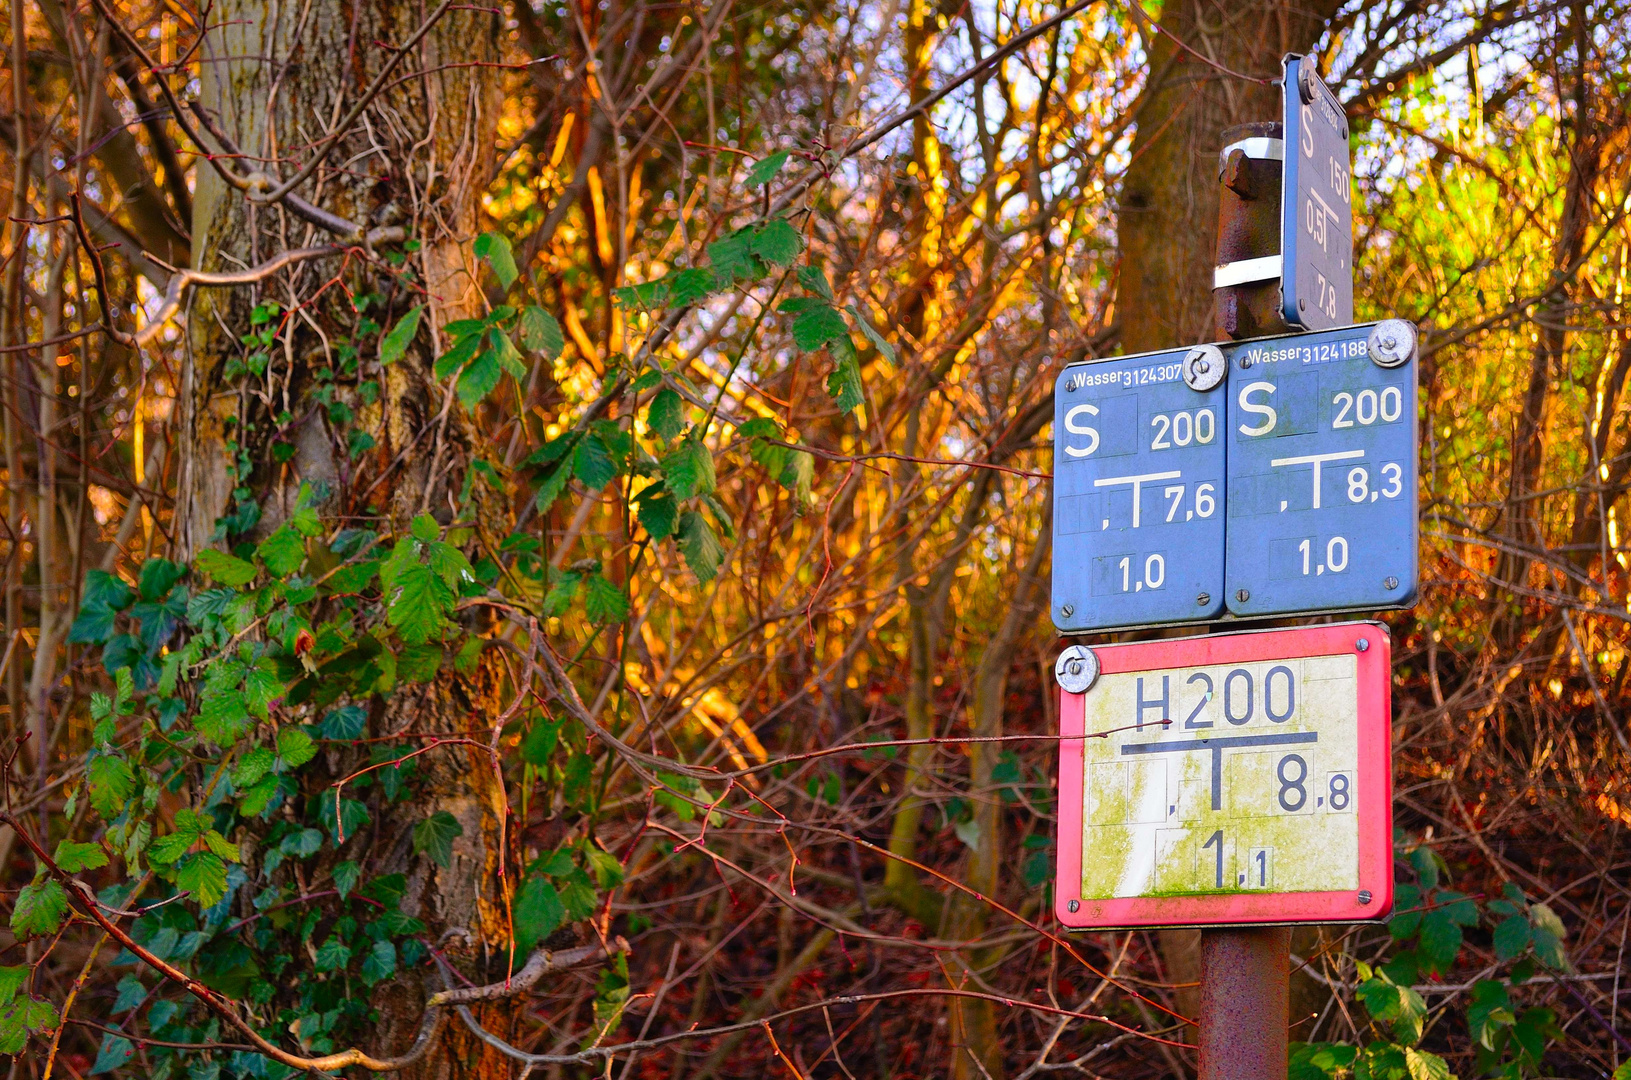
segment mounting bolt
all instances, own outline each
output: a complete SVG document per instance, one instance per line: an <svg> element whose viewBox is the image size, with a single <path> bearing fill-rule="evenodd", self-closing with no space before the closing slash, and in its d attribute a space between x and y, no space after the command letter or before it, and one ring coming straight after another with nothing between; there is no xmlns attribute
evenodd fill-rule
<svg viewBox="0 0 1631 1080"><path fill-rule="evenodd" d="M1182 373L1184 381L1190 388L1199 392L1210 391L1220 384L1227 369L1227 362L1220 349L1213 345L1205 344L1193 347L1187 352L1182 363Z"/></svg>
<svg viewBox="0 0 1631 1080"><path fill-rule="evenodd" d="M1298 82L1299 95L1303 104L1312 104L1316 95L1312 81L1316 77L1308 58L1304 57L1299 63Z"/></svg>
<svg viewBox="0 0 1631 1080"><path fill-rule="evenodd" d="M1062 689L1069 693L1084 693L1094 685L1100 673L1100 666L1097 656L1087 646L1073 645L1065 649L1057 659L1054 671L1056 680Z"/></svg>
<svg viewBox="0 0 1631 1080"><path fill-rule="evenodd" d="M1360 890L1357 895L1357 900L1360 905L1367 905L1371 903L1373 898L1373 893L1369 890Z"/></svg>
<svg viewBox="0 0 1631 1080"><path fill-rule="evenodd" d="M1080 904L1078 900L1073 899L1067 902L1067 909L1072 913L1076 913L1080 909Z"/></svg>
<svg viewBox="0 0 1631 1080"><path fill-rule="evenodd" d="M1211 602L1210 594L1206 592L1202 592L1198 594L1196 601L1198 606L1208 606Z"/></svg>
<svg viewBox="0 0 1631 1080"><path fill-rule="evenodd" d="M1357 651L1364 652L1368 650L1370 644L1367 638L1358 638L1355 646Z"/></svg>
<svg viewBox="0 0 1631 1080"><path fill-rule="evenodd" d="M1383 580L1384 588L1391 591L1397 589L1400 583L1399 579L1395 576L1390 575Z"/></svg>
<svg viewBox="0 0 1631 1080"><path fill-rule="evenodd" d="M1251 368L1251 361L1248 357L1243 355L1239 359L1238 363L1240 368L1244 370Z"/></svg>
<svg viewBox="0 0 1631 1080"><path fill-rule="evenodd" d="M1244 603L1250 600L1250 595L1249 590L1242 588L1237 591L1236 596L1237 602Z"/></svg>
<svg viewBox="0 0 1631 1080"><path fill-rule="evenodd" d="M1379 323L1371 330L1367 343L1368 354L1375 364L1384 368L1394 368L1406 364L1417 352L1417 333L1414 325L1404 320L1388 319Z"/></svg>
<svg viewBox="0 0 1631 1080"><path fill-rule="evenodd" d="M1060 611L1062 616L1066 618L1071 618L1074 614L1074 606L1070 604L1061 605Z"/></svg>

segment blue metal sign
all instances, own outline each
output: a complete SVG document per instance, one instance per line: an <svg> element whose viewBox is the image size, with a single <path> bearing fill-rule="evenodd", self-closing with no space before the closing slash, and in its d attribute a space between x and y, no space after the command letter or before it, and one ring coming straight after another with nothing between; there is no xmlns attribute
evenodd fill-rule
<svg viewBox="0 0 1631 1080"><path fill-rule="evenodd" d="M1314 332L1352 323L1353 259L1350 156L1347 122L1340 104L1316 73L1309 59L1292 54L1284 58L1283 109L1284 142L1281 220L1281 262L1283 313L1287 322Z"/></svg>
<svg viewBox="0 0 1631 1080"><path fill-rule="evenodd" d="M1061 633L1079 634L1112 628L1194 622L1218 617L1223 612L1224 562L1225 396L1221 355L1210 349L1211 368L1203 357L1198 379L1192 361L1190 382L1215 387L1208 391L1192 389L1185 376L1186 349L1117 358L1066 368L1055 387L1052 617Z"/></svg>
<svg viewBox="0 0 1631 1080"><path fill-rule="evenodd" d="M1411 324L1392 320L1324 332L1265 339L1223 347L1230 361L1227 398L1227 605L1233 615L1251 616L1392 608L1413 604L1417 586L1417 488L1416 337Z"/></svg>

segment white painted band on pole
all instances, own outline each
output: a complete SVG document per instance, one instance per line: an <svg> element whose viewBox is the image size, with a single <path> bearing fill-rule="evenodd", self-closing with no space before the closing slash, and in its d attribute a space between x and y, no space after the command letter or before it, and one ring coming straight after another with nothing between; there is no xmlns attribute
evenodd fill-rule
<svg viewBox="0 0 1631 1080"><path fill-rule="evenodd" d="M1282 274L1282 259L1280 255L1276 255L1253 259L1237 261L1215 267L1214 276L1214 289L1256 282L1279 279Z"/></svg>

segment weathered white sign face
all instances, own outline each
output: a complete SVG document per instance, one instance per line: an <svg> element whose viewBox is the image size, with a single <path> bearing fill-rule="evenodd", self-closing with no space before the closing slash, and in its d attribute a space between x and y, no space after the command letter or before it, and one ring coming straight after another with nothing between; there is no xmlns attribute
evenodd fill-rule
<svg viewBox="0 0 1631 1080"><path fill-rule="evenodd" d="M1288 898L1324 895L1350 919L1376 918L1390 886L1372 881L1377 825L1388 840L1386 629L1371 623L1146 643L1095 650L1105 670L1086 693L1065 695L1066 734L1103 735L1062 743L1061 918L1070 925L1329 920Z"/></svg>

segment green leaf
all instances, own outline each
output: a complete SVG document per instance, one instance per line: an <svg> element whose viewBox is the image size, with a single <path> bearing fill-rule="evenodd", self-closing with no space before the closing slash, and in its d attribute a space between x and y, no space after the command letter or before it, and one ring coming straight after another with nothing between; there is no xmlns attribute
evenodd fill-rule
<svg viewBox="0 0 1631 1080"><path fill-rule="evenodd" d="M751 188L762 187L779 173L789 158L789 151L783 150L770 154L754 163L745 179L746 185Z"/></svg>
<svg viewBox="0 0 1631 1080"><path fill-rule="evenodd" d="M456 546L440 541L433 541L426 545L430 568L451 588L456 588L462 583L475 581L475 572L468 559Z"/></svg>
<svg viewBox="0 0 1631 1080"><path fill-rule="evenodd" d="M331 971L342 970L350 963L351 951L338 936L332 935L317 949L313 966L319 971Z"/></svg>
<svg viewBox="0 0 1631 1080"><path fill-rule="evenodd" d="M1493 944L1497 959L1502 961L1509 960L1522 954L1528 949L1533 939L1531 928L1527 916L1519 914L1506 918L1495 927L1493 934Z"/></svg>
<svg viewBox="0 0 1631 1080"><path fill-rule="evenodd" d="M116 612L106 605L87 602L83 604L69 631L68 642L79 644L102 644L114 635Z"/></svg>
<svg viewBox="0 0 1631 1080"><path fill-rule="evenodd" d="M444 613L453 605L454 595L439 575L423 564L415 563L405 568L397 579L387 613L387 621L407 644L424 644L443 627Z"/></svg>
<svg viewBox="0 0 1631 1080"><path fill-rule="evenodd" d="M463 826L447 811L441 809L416 825L413 831L412 846L416 853L426 854L433 862L444 868L450 865L453 839L464 834Z"/></svg>
<svg viewBox="0 0 1631 1080"><path fill-rule="evenodd" d="M1610 1080L1631 1080L1631 1058L1628 1058L1615 1069Z"/></svg>
<svg viewBox="0 0 1631 1080"><path fill-rule="evenodd" d="M874 346L892 365L898 363L895 350L891 343L880 334L863 314L858 306L853 303L846 307L864 335Z"/></svg>
<svg viewBox="0 0 1631 1080"><path fill-rule="evenodd" d="M168 865L176 862L186 854L197 840L197 836L190 832L173 832L151 842L147 850L148 860L156 865Z"/></svg>
<svg viewBox="0 0 1631 1080"><path fill-rule="evenodd" d="M475 321L475 330L456 336L451 323L446 329L453 340L449 348L435 361L433 372L436 379L440 381L463 369L468 362L473 358L480 347L486 324Z"/></svg>
<svg viewBox="0 0 1631 1080"><path fill-rule="evenodd" d="M616 478L618 470L603 442L596 436L591 435L580 440L574 452L573 472L590 491L598 491Z"/></svg>
<svg viewBox="0 0 1631 1080"><path fill-rule="evenodd" d="M754 235L750 249L754 255L773 265L785 266L793 262L803 248L803 240L799 233L786 219L776 218L767 223Z"/></svg>
<svg viewBox="0 0 1631 1080"><path fill-rule="evenodd" d="M486 261L493 271L503 289L507 290L519 275L508 239L500 234L488 232L478 237L472 247L476 256Z"/></svg>
<svg viewBox="0 0 1631 1080"><path fill-rule="evenodd" d="M834 298L830 283L825 272L820 266L812 265L805 265L798 268L796 272L797 279L804 288L830 303Z"/></svg>
<svg viewBox="0 0 1631 1080"><path fill-rule="evenodd" d="M338 864L333 868L333 878L337 892L342 900L346 899L355 887L360 877L361 871L358 863L349 860Z"/></svg>
<svg viewBox="0 0 1631 1080"><path fill-rule="evenodd" d="M699 580L704 583L712 581L716 576L725 551L712 529L700 513L691 510L681 516L678 532L680 550L688 565Z"/></svg>
<svg viewBox="0 0 1631 1080"><path fill-rule="evenodd" d="M142 598L154 602L164 599L172 587L185 572L185 567L171 561L159 558L150 558L143 565L138 582L138 589Z"/></svg>
<svg viewBox="0 0 1631 1080"><path fill-rule="evenodd" d="M234 788L240 792L244 792L255 785L270 772L276 761L276 753L268 747L254 747L242 756L232 772L232 781Z"/></svg>
<svg viewBox="0 0 1631 1080"><path fill-rule="evenodd" d="M122 580L110 573L100 570L91 570L86 573L81 599L82 605L98 605L117 611L127 607L135 597L132 589Z"/></svg>
<svg viewBox="0 0 1631 1080"><path fill-rule="evenodd" d="M10 923L14 935L20 939L51 934L60 926L68 911L68 901L63 889L55 879L45 878L24 886L17 894Z"/></svg>
<svg viewBox="0 0 1631 1080"><path fill-rule="evenodd" d="M591 621L597 625L621 622L627 618L629 613L629 603L622 589L597 572L587 576L586 611Z"/></svg>
<svg viewBox="0 0 1631 1080"><path fill-rule="evenodd" d="M531 726L522 742L520 749L522 760L529 764L541 768L549 764L558 745L561 723L540 717Z"/></svg>
<svg viewBox="0 0 1631 1080"><path fill-rule="evenodd" d="M57 1026L57 1008L53 1003L35 998L25 993L0 1008L0 1055L18 1055L26 1048L28 1034L54 1030Z"/></svg>
<svg viewBox="0 0 1631 1080"><path fill-rule="evenodd" d="M69 873L77 873L83 870L106 866L109 860L102 848L95 843L82 843L64 840L58 844L53 859L61 869Z"/></svg>
<svg viewBox="0 0 1631 1080"><path fill-rule="evenodd" d="M525 378L528 371L526 364L507 335L495 327L489 333L489 341L493 352L501 368L518 380Z"/></svg>
<svg viewBox="0 0 1631 1080"><path fill-rule="evenodd" d="M480 403L497 385L501 376L501 367L496 355L491 349L482 352L465 368L458 381L456 391L461 403L467 411L474 411Z"/></svg>
<svg viewBox="0 0 1631 1080"><path fill-rule="evenodd" d="M234 587L246 584L254 578L257 572L253 564L220 551L212 549L206 549L198 553L194 560L194 565L197 570L223 585Z"/></svg>
<svg viewBox="0 0 1631 1080"><path fill-rule="evenodd" d="M530 351L542 353L550 362L556 360L564 349L565 339L560 324L550 312L536 305L531 305L523 309L520 320L520 335L523 346Z"/></svg>
<svg viewBox="0 0 1631 1080"><path fill-rule="evenodd" d="M99 754L88 763L87 772L90 802L99 815L110 821L121 814L135 790L135 776L130 766L122 757L111 754Z"/></svg>
<svg viewBox="0 0 1631 1080"><path fill-rule="evenodd" d="M294 768L304 764L316 756L316 748L310 736L303 729L296 727L285 727L277 732L277 754L289 767Z"/></svg>
<svg viewBox="0 0 1631 1080"><path fill-rule="evenodd" d="M178 887L189 892L202 908L211 908L226 895L226 870L224 861L214 852L197 852L190 855L178 866L176 880Z"/></svg>
<svg viewBox="0 0 1631 1080"><path fill-rule="evenodd" d="M325 716L319 726L319 735L325 739L345 740L353 740L361 736L366 728L367 710L357 705L349 705L332 711Z"/></svg>
<svg viewBox="0 0 1631 1080"><path fill-rule="evenodd" d="M243 694L237 691L218 691L205 694L195 726L199 733L222 748L230 747L249 728L249 717Z"/></svg>
<svg viewBox="0 0 1631 1080"><path fill-rule="evenodd" d="M669 283L669 301L676 306L690 306L720 290L721 285L713 271L704 267L694 267L680 270L671 275L666 279Z"/></svg>
<svg viewBox="0 0 1631 1080"><path fill-rule="evenodd" d="M655 491L649 488L642 492L638 502L637 519L639 523L655 541L665 539L673 534L678 510L677 505L661 485L654 485Z"/></svg>
<svg viewBox="0 0 1631 1080"><path fill-rule="evenodd" d="M434 678L440 668L444 655L444 650L438 645L413 645L404 647L398 656L397 676L401 682L427 682Z"/></svg>
<svg viewBox="0 0 1631 1080"><path fill-rule="evenodd" d="M600 888L604 889L613 888L624 880L624 870L620 861L613 855L590 844L586 844L582 849L588 866Z"/></svg>
<svg viewBox="0 0 1631 1080"><path fill-rule="evenodd" d="M1435 898L1435 902L1450 920L1460 926L1476 926L1478 922L1478 915L1475 902L1469 897L1455 891L1440 891Z"/></svg>
<svg viewBox="0 0 1631 1080"><path fill-rule="evenodd" d="M210 851L224 860L231 862L239 862L241 858L241 853L238 847L216 830L212 829L204 834L203 840Z"/></svg>
<svg viewBox="0 0 1631 1080"><path fill-rule="evenodd" d="M566 910L554 885L540 877L533 876L526 881L517 895L513 912L517 954L522 955L531 952L534 947L561 925L566 916Z"/></svg>
<svg viewBox="0 0 1631 1080"><path fill-rule="evenodd" d="M360 975L365 985L372 986L394 974L397 966L397 954L395 946L388 940L375 941L364 960L360 970Z"/></svg>
<svg viewBox="0 0 1631 1080"><path fill-rule="evenodd" d="M423 306L415 306L405 313L387 334L382 337L379 350L379 360L384 365L389 365L401 359L417 333L423 312Z"/></svg>
<svg viewBox="0 0 1631 1080"><path fill-rule="evenodd" d="M793 323L792 332L794 342L801 351L815 351L829 342L848 337L848 328L841 314L833 307L822 304L810 307L798 314Z"/></svg>
<svg viewBox="0 0 1631 1080"><path fill-rule="evenodd" d="M827 380L827 390L841 411L847 413L864 403L864 389L854 348L845 336L841 345L835 341L831 350L834 354L835 366Z"/></svg>
<svg viewBox="0 0 1631 1080"><path fill-rule="evenodd" d="M1409 860L1417 872L1422 889L1429 890L1437 887L1442 866L1442 859L1433 849L1423 846L1415 849L1410 853Z"/></svg>
<svg viewBox="0 0 1631 1080"><path fill-rule="evenodd" d="M17 991L25 985L33 971L32 965L25 964L14 966L0 966L0 1005L9 1003L14 997Z"/></svg>
<svg viewBox="0 0 1631 1080"><path fill-rule="evenodd" d="M421 513L415 516L410 523L410 534L416 539L422 542L430 542L438 539L440 535L440 527L433 515Z"/></svg>
<svg viewBox="0 0 1631 1080"><path fill-rule="evenodd" d="M710 244L706 248L712 270L725 284L737 278L758 278L762 271L751 251L752 232L747 227Z"/></svg>
<svg viewBox="0 0 1631 1080"><path fill-rule="evenodd" d="M107 1033L104 1037L98 1056L86 1075L95 1075L121 1068L127 1064L134 1054L134 1047L128 1039Z"/></svg>
<svg viewBox="0 0 1631 1080"><path fill-rule="evenodd" d="M684 428L683 399L672 389L664 388L654 395L648 408L647 423L650 429L659 437L666 441L670 441L680 434Z"/></svg>
<svg viewBox="0 0 1631 1080"><path fill-rule="evenodd" d="M545 515L564 490L572 472L571 468L564 464L555 468L540 484L536 497L537 511Z"/></svg>
<svg viewBox="0 0 1631 1080"><path fill-rule="evenodd" d="M1430 961L1436 971L1445 971L1452 965L1463 941L1463 933L1460 927L1443 908L1426 912L1422 921L1418 951L1421 956Z"/></svg>
<svg viewBox="0 0 1631 1080"><path fill-rule="evenodd" d="M305 541L296 530L285 524L262 540L255 551L274 577L285 577L293 573L305 561Z"/></svg>
<svg viewBox="0 0 1631 1080"><path fill-rule="evenodd" d="M715 490L716 476L712 453L698 438L693 437L685 440L659 463L665 478L665 486L676 501L682 501Z"/></svg>
<svg viewBox="0 0 1631 1080"><path fill-rule="evenodd" d="M545 614L556 617L563 615L567 612L582 586L582 575L574 571L567 571L562 573L552 584L544 600L543 606Z"/></svg>
<svg viewBox="0 0 1631 1080"><path fill-rule="evenodd" d="M1434 1054L1411 1047L1405 1050L1405 1058L1411 1080L1452 1080L1449 1068L1444 1059Z"/></svg>

